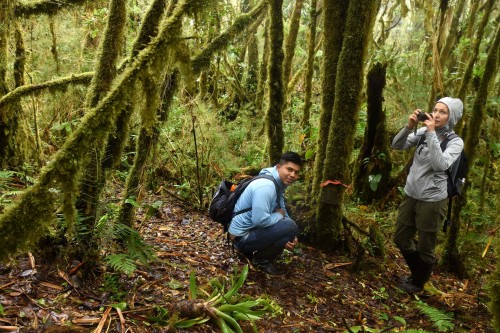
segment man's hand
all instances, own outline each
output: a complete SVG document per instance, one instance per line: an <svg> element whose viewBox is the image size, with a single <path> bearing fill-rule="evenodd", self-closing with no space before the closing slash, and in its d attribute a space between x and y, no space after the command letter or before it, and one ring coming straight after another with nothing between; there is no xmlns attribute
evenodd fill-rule
<svg viewBox="0 0 500 333"><path fill-rule="evenodd" d="M284 209L280 208L276 208L275 211L276 212L278 212L282 214L283 218L286 217L286 213L285 213Z"/></svg>
<svg viewBox="0 0 500 333"><path fill-rule="evenodd" d="M285 248L286 249L290 251L292 251L297 244L298 244L298 240L296 236L293 241L290 241L286 243Z"/></svg>

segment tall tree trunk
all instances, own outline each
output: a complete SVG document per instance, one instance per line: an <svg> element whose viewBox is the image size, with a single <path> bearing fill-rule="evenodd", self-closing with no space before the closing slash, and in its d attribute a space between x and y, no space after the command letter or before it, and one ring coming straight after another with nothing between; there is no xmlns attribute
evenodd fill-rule
<svg viewBox="0 0 500 333"><path fill-rule="evenodd" d="M317 0L311 0L311 7L309 12L308 39L307 61L305 79L305 88L304 105L303 114L301 122L301 126L302 130L307 138L311 137L310 136L310 111L312 104L312 80L314 72L314 68L315 48L316 42L317 8Z"/></svg>
<svg viewBox="0 0 500 333"><path fill-rule="evenodd" d="M485 113L485 105L488 98L490 84L495 78L498 67L498 63L500 44L500 26L498 26L496 32L493 44L491 45L486 62L485 68L472 110L472 116L466 132L465 143L464 147L468 160L469 166L473 166L476 158L476 154L479 143L479 137ZM465 272L462 259L459 252L457 241L460 230L460 213L467 201L468 189L469 187L467 183L461 196L457 197L455 200L452 223L448 237L445 246L443 257L443 266L450 271L457 273L460 277L464 276Z"/></svg>
<svg viewBox="0 0 500 333"><path fill-rule="evenodd" d="M466 0L458 0L452 21L449 27L448 35L444 44L440 52L440 62L443 67L447 65L449 58L451 52L455 44L456 44L460 18L462 15Z"/></svg>
<svg viewBox="0 0 500 333"><path fill-rule="evenodd" d="M284 142L283 123L282 114L285 101L284 97L283 64L284 55L283 50L283 33L282 0L272 0L269 6L270 28L269 32L270 40L270 49L268 73L268 107L266 117L266 122L268 142L268 160L270 164L277 163L282 153Z"/></svg>
<svg viewBox="0 0 500 333"><path fill-rule="evenodd" d="M379 2L375 0L350 1L348 11L342 50L339 58L335 94L334 112L331 120L323 175L323 179L347 183L350 177L348 167L352 153L359 110L359 97L362 89L364 62ZM321 187L317 212L317 226L315 239L320 248L329 251L340 250L343 242L341 233L343 197L345 188L339 185L330 184ZM325 14L325 20L329 17Z"/></svg>
<svg viewBox="0 0 500 333"><path fill-rule="evenodd" d="M386 117L383 108L383 91L386 81L386 64L376 63L369 71L367 79L367 125L365 129L364 138L354 169L353 180L354 190L354 194L360 197L361 201L367 203L380 199L386 195L390 187L390 176L392 165L390 158L390 153L388 148L389 142L386 127Z"/></svg>
<svg viewBox="0 0 500 333"><path fill-rule="evenodd" d="M462 76L461 84L457 92L455 93L457 98L459 98L464 101L467 93L468 86L472 78L473 69L478 57L480 45L484 35L485 29L488 23L491 12L495 1L493 0L487 0L484 11L483 17L477 30L474 44L472 48L472 52L469 58L466 69ZM467 123L468 118L469 116L467 112L465 112L461 120L455 127L455 132L460 133L463 127L463 124Z"/></svg>
<svg viewBox="0 0 500 333"><path fill-rule="evenodd" d="M325 180L323 174L326 152L327 138L329 132L335 98L335 88L337 77L337 66L343 42L347 11L349 4L349 0L343 0L341 1L327 1L323 3L323 33L324 37L323 46L323 56L321 86L321 110L317 145L314 163L314 168L310 202L314 207L320 188L320 183ZM313 230L316 227L312 226Z"/></svg>
<svg viewBox="0 0 500 333"><path fill-rule="evenodd" d="M490 299L489 306L490 312L492 315L493 327L496 332L500 332L500 266L498 263L498 258L500 258L500 242L496 242L496 247L495 251L497 260L495 267L495 271L490 275L488 283L488 288ZM499 196L497 193L497 199Z"/></svg>
<svg viewBox="0 0 500 333"><path fill-rule="evenodd" d="M0 107L0 168L8 167L15 168L20 168L23 164L29 160L29 144L32 140L29 131L29 127L24 116L24 111L19 101L6 104ZM16 22L12 21L12 13L14 2L4 1L0 5L0 45L0 99L9 93L9 88L7 83L8 63L8 41L10 29L14 27L15 47L15 56L13 72L14 82L16 88L24 85L25 65L25 53L24 42L21 28Z"/></svg>
<svg viewBox="0 0 500 333"><path fill-rule="evenodd" d="M269 57L269 19L266 19L264 26L264 30L263 34L264 42L259 73L259 78L257 87L256 98L255 100L257 109L257 114L261 114L263 113L265 90L267 79L267 73Z"/></svg>
<svg viewBox="0 0 500 333"><path fill-rule="evenodd" d="M300 23L301 13L303 5L303 0L295 0L295 5L290 19L290 23L287 37L285 43L285 56L283 64L283 75L285 82L289 82L291 70L292 70L293 58L295 53L295 49ZM286 84L285 87L286 90Z"/></svg>

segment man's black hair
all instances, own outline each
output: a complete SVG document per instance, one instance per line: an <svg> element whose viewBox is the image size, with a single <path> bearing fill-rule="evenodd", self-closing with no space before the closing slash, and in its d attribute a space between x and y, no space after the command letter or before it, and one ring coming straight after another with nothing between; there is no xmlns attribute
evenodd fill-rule
<svg viewBox="0 0 500 333"><path fill-rule="evenodd" d="M291 162L298 165L302 167L303 162L300 156L295 152L288 151L288 152L283 153L279 161L279 164L282 165L288 162Z"/></svg>

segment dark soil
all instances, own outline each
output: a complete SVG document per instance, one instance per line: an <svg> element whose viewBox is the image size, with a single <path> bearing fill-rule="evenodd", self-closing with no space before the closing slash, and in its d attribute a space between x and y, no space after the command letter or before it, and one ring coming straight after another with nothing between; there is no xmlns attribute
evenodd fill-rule
<svg viewBox="0 0 500 333"><path fill-rule="evenodd" d="M35 257L30 261L28 254L8 265L0 266L0 322L0 332L17 329L21 332L98 332L166 332L166 327L153 322L149 316L158 316L157 306L165 308L188 297L189 273L194 270L199 286L215 277L228 283L236 267L240 272L246 262L238 257L227 245L219 225L209 220L204 212L196 212L180 201L165 203L156 216L144 222L144 214L139 214L138 224L147 241L154 245L158 260L149 267L141 267L129 277L106 272L91 280L82 279L76 262L65 268L39 263ZM414 307L414 302L419 300L454 316L452 332L492 332L491 319L486 306L487 298L484 289L484 279L476 278L461 281L437 269L432 278L434 288L419 296L411 296L396 288L400 276L405 273L405 264L389 243L386 259L367 256L357 272L352 272L354 258L324 254L303 243L295 253L286 253L283 259L288 272L285 276L271 277L251 269L240 294L255 296L267 295L281 306L282 313L257 321L258 332L332 332L357 331L356 326L364 326L366 332L400 332L406 329L421 329L433 332L439 331L428 318ZM211 321L179 332L219 332ZM121 301L127 302L127 308L121 312L124 320L120 322L119 313L109 305ZM249 325L242 324L244 331L251 331Z"/></svg>

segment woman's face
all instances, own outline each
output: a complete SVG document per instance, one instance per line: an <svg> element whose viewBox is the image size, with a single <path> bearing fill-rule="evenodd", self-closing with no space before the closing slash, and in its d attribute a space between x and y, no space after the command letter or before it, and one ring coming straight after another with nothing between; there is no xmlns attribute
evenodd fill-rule
<svg viewBox="0 0 500 333"><path fill-rule="evenodd" d="M433 117L435 121L435 127L438 128L445 126L447 124L449 117L449 110L446 104L438 102L435 106L433 112Z"/></svg>

